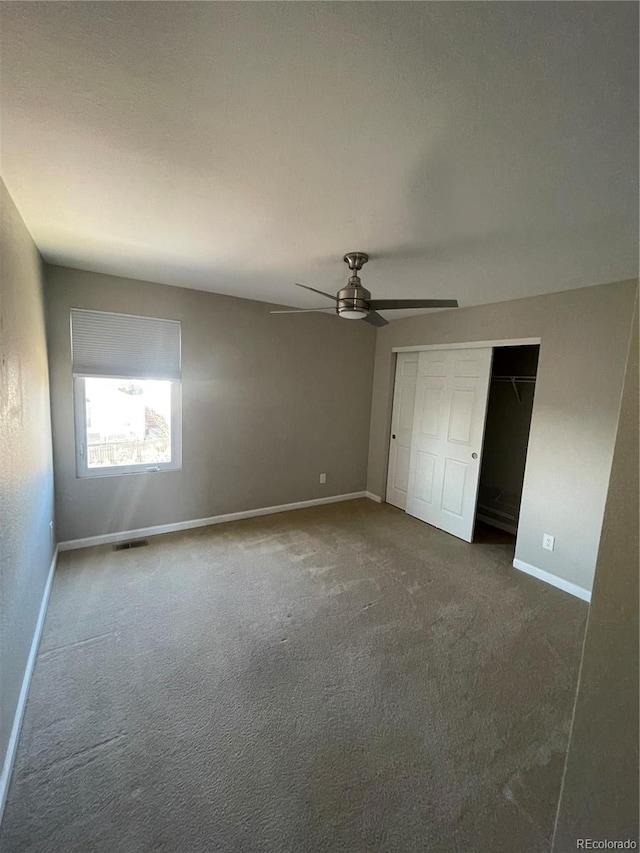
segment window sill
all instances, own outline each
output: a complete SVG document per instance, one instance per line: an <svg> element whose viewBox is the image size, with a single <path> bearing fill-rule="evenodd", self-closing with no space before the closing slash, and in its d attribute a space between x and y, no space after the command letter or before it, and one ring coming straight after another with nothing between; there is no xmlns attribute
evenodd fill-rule
<svg viewBox="0 0 640 853"><path fill-rule="evenodd" d="M138 474L156 474L176 472L183 470L181 464L180 466L162 467L154 468L149 466L138 468L116 469L110 468L106 470L99 470L88 472L76 473L76 479L83 480L88 480L100 478L126 476Z"/></svg>

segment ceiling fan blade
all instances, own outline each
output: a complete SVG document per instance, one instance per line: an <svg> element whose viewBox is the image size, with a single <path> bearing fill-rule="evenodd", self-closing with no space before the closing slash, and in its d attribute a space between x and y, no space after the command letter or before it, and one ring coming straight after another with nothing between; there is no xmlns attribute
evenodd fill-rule
<svg viewBox="0 0 640 853"><path fill-rule="evenodd" d="M334 312L337 310L333 307L320 307L322 308L306 309L300 309L278 310L270 311L271 314L283 314L306 313L312 313L322 311L330 311Z"/></svg>
<svg viewBox="0 0 640 853"><path fill-rule="evenodd" d="M458 301L451 299L400 299L398 300L392 299L390 300L373 300L369 301L370 308L374 310L384 310L414 308L458 308Z"/></svg>
<svg viewBox="0 0 640 853"><path fill-rule="evenodd" d="M366 317L365 316L365 321L375 326L380 327L388 324L387 320L379 314L374 311L370 310Z"/></svg>
<svg viewBox="0 0 640 853"><path fill-rule="evenodd" d="M335 302L338 302L337 297L311 287L307 286L297 283L294 285L319 294L331 299Z"/></svg>

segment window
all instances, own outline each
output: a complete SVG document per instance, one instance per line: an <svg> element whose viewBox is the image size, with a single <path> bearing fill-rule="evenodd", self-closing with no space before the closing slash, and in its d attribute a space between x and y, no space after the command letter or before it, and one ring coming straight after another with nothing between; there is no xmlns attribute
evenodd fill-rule
<svg viewBox="0 0 640 853"><path fill-rule="evenodd" d="M100 476L148 471L173 470L181 467L180 323L176 321L76 309L71 310L72 358L74 385L77 469L78 477Z"/></svg>

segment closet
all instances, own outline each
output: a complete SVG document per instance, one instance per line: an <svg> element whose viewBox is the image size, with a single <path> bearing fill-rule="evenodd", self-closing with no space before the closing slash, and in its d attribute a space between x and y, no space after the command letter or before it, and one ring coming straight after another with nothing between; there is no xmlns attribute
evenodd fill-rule
<svg viewBox="0 0 640 853"><path fill-rule="evenodd" d="M478 520L516 535L518 523L534 397L539 351L539 345L499 347L494 349L486 418L476 516Z"/></svg>
<svg viewBox="0 0 640 853"><path fill-rule="evenodd" d="M536 379L539 345L527 342L523 345L428 347L423 350L402 352L397 354L386 500L417 518L467 541L473 541L476 520L514 534L517 529Z"/></svg>

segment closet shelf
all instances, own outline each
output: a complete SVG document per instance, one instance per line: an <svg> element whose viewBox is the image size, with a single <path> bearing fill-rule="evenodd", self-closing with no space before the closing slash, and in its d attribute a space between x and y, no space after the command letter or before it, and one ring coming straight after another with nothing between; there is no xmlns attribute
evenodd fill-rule
<svg viewBox="0 0 640 853"><path fill-rule="evenodd" d="M486 487L480 484L477 508L477 516L481 521L512 533L516 535L518 523L520 502L520 496L514 493L506 491L496 487Z"/></svg>

